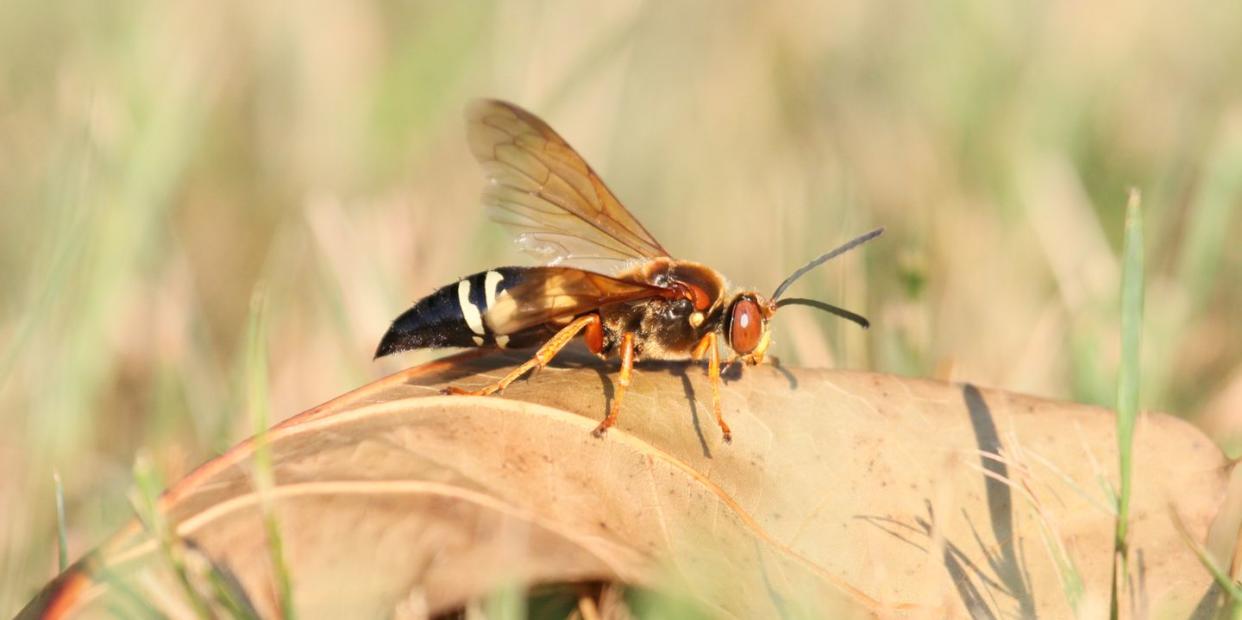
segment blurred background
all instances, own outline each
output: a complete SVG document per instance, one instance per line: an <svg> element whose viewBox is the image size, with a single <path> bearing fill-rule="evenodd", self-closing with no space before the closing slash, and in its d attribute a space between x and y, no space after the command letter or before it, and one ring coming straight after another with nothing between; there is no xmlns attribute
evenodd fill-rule
<svg viewBox="0 0 1242 620"><path fill-rule="evenodd" d="M170 480L251 433L243 396L248 305L258 284L266 290L272 412L278 420L439 352L372 361L374 346L392 318L433 288L491 266L529 263L482 213L479 170L464 146L462 108L474 96L509 98L541 115L582 152L625 203L676 256L709 262L739 284L767 291L807 258L873 226L887 226L888 235L800 281L796 292L862 311L875 323L870 332L808 310L787 309L776 323L775 354L788 364L862 369L971 382L1060 399L1112 405L1118 356L1119 243L1128 188L1141 190L1146 219L1148 272L1142 403L1191 420L1234 455L1242 445L1242 214L1242 3L1133 1L947 2L517 2L46 2L11 0L0 4L0 513L0 616L11 615L56 569L53 471L63 478L71 561L132 516L127 497L135 451L145 448Z"/></svg>

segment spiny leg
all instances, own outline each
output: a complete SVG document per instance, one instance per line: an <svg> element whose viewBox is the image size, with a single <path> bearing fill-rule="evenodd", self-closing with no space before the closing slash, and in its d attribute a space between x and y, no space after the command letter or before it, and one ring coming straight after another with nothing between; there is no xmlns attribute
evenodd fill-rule
<svg viewBox="0 0 1242 620"><path fill-rule="evenodd" d="M591 325L600 321L599 315L595 313L578 317L555 334L543 345L536 352L533 357L511 371L499 381L476 390L467 390L453 386L445 387L444 392L448 394L485 396L504 390L507 386L531 370L541 368L547 365L555 356L564 347L581 331Z"/></svg>
<svg viewBox="0 0 1242 620"><path fill-rule="evenodd" d="M626 389L630 385L634 358L634 333L627 332L622 335L620 354L621 360L621 366L615 391L607 417L593 430L593 436L600 437L611 427L615 424Z"/></svg>
<svg viewBox="0 0 1242 620"><path fill-rule="evenodd" d="M724 442L731 443L731 432L730 428L723 418L720 390L721 378L719 353L717 345L717 336L715 332L710 332L696 348L696 352L706 342L706 351L708 355L708 374L712 391L713 410L716 420L722 431Z"/></svg>

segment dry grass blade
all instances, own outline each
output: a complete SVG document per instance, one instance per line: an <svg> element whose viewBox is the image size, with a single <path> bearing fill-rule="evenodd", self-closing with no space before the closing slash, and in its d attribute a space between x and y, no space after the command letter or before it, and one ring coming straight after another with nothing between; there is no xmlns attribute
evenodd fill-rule
<svg viewBox="0 0 1242 620"><path fill-rule="evenodd" d="M276 484L269 494L293 573L294 602L301 617L373 617L413 608L433 613L475 605L512 584L622 582L670 591L720 617L892 615L924 610L934 616L975 614L1064 616L1070 613L1057 561L1039 548L1050 543L1064 549L1081 575L1084 614L1107 604L1113 518L1067 487L1091 488L1097 477L1081 447L1084 437L1101 459L1115 458L1112 415L1105 409L1058 403L966 386L872 374L758 367L727 383L723 396L735 443L722 444L704 402L711 399L701 368L677 364L641 366L616 429L601 441L589 436L613 391L608 369L589 359L573 359L511 386L503 399L438 396L441 385L483 383L518 360L503 356L461 356L399 373L279 424L268 435ZM1152 609L1191 609L1213 582L1168 520L1167 504L1175 502L1190 535L1201 541L1225 491L1225 459L1210 441L1183 421L1149 414L1136 427L1135 448L1164 459L1136 464L1131 546L1144 580L1140 602ZM254 444L247 442L205 465L166 492L159 505L179 534L236 577L261 614L277 610L258 495L250 476ZM154 543L132 526L96 552L97 564L130 579L140 593L164 583ZM85 563L55 585L40 603L56 617L86 617L106 607L109 594ZM1012 487L1016 474L1050 500L1035 506ZM1039 454L1039 468L985 455Z"/></svg>

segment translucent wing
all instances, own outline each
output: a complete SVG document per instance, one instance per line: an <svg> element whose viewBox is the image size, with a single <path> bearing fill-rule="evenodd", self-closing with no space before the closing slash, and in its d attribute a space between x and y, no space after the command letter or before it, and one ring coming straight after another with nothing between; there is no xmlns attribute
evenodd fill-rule
<svg viewBox="0 0 1242 620"><path fill-rule="evenodd" d="M667 297L675 295L673 290L634 281L617 279L597 273L569 267L534 267L521 269L517 282L499 292L483 314L483 320L493 334L513 334L527 328L579 315L607 305L656 297Z"/></svg>
<svg viewBox="0 0 1242 620"><path fill-rule="evenodd" d="M667 256L667 252L621 204L583 159L548 125L532 114L512 104L495 100L481 100L472 104L467 111L469 145L489 181L483 200L490 208L492 218L513 230L520 247L548 264L556 265L564 261L594 266L611 262Z"/></svg>

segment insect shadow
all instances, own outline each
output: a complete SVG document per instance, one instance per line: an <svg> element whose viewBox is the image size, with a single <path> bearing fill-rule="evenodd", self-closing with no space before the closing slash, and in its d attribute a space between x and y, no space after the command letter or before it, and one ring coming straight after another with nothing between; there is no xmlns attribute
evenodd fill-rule
<svg viewBox="0 0 1242 620"><path fill-rule="evenodd" d="M663 372L676 377L680 380L688 407L693 427L704 457L711 458L712 454L703 432L696 393L689 372L702 366L702 364L672 361L646 361L635 364L639 373ZM615 394L614 382L616 374L612 364L602 363L597 359L587 357L579 361L571 362L571 366L577 366L592 369L599 375L604 392L606 408L610 408Z"/></svg>
<svg viewBox="0 0 1242 620"><path fill-rule="evenodd" d="M695 364L680 364L664 363L669 366L668 371L672 374L679 377L689 406L692 423L704 457L711 459L712 455L704 436L698 411L698 403L692 381L686 371Z"/></svg>
<svg viewBox="0 0 1242 620"><path fill-rule="evenodd" d="M965 383L962 387L963 410L969 421L985 475L981 478L987 501L987 518L993 542L986 542L975 523L975 516L963 510L961 515L972 533L967 541L946 539L942 541L943 565L958 592L960 599L972 618L1036 617L1035 599L1022 540L1014 526L1013 496L1008 481L1010 477L1007 464L991 456L1005 453L993 413L980 390L972 385ZM878 528L888 534L925 552L931 552L939 527L930 499L924 498L926 515L900 519L885 515L854 515L857 519ZM976 550L972 557L982 558L983 563L972 560L971 544ZM1001 600L1006 601L1002 610Z"/></svg>
<svg viewBox="0 0 1242 620"><path fill-rule="evenodd" d="M788 382L790 391L794 391L798 389L798 381L795 375L786 368L778 357L774 356L767 356L763 366L765 368L769 368L776 371ZM744 365L740 363L734 363L722 369L721 376L723 382L728 383L742 379L746 371L743 369Z"/></svg>
<svg viewBox="0 0 1242 620"><path fill-rule="evenodd" d="M690 372L704 372L705 363L697 362L647 360L636 362L637 381L641 381L642 374L665 373L678 378L681 383L694 430L703 455L708 458L712 457L702 426L699 403ZM588 351L579 342L571 345L552 361L548 366L556 368L591 370L599 376L604 397L606 410L610 408L616 396L616 362L602 361ZM511 361L501 355L498 366L502 367ZM537 377L527 376L526 381L538 381Z"/></svg>
<svg viewBox="0 0 1242 620"><path fill-rule="evenodd" d="M479 349L457 354L448 358L453 362L436 369L432 377L420 377L418 383L451 383L480 375L502 373L529 357L522 351L502 351ZM702 413L692 373L698 373L706 380L706 361L680 361L642 360L635 363L636 381L641 382L643 374L665 373L680 380L692 424L703 456L712 459L712 454L703 429ZM610 408L617 395L616 378L617 362L613 360L601 360L578 341L564 348L549 364L549 368L589 370L597 374L600 380L606 410ZM770 355L760 368L774 370L787 380L790 391L798 389L798 378L784 366L778 358ZM757 369L744 369L743 364L735 363L722 369L722 379L727 383L741 380L748 371L753 372ZM537 384L540 380L539 372L532 372L519 379L519 383Z"/></svg>

